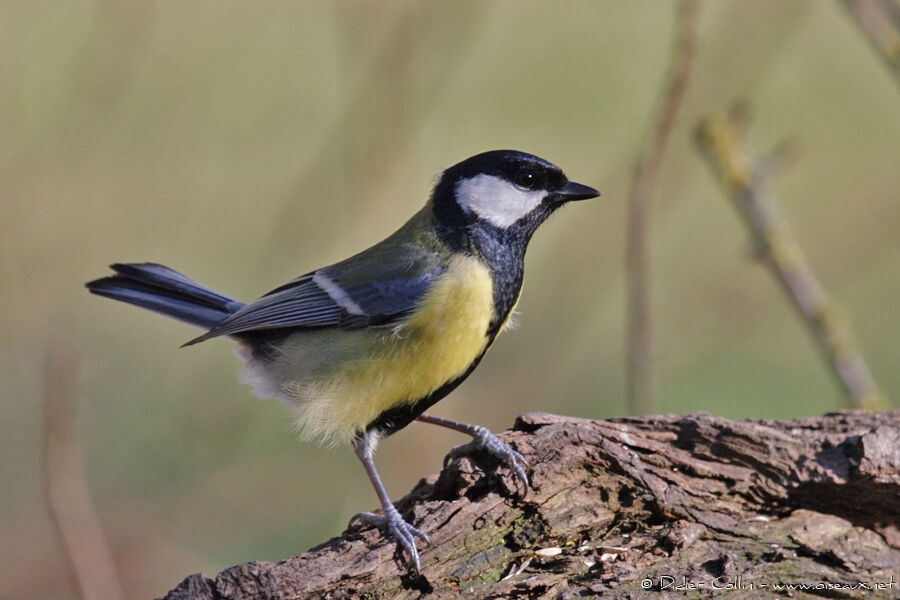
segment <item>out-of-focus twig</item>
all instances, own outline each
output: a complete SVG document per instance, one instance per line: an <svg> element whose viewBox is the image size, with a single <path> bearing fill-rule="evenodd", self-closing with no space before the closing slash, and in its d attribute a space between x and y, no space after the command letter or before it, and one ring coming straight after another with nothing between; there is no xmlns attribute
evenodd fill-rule
<svg viewBox="0 0 900 600"><path fill-rule="evenodd" d="M75 385L78 361L74 351L61 345L54 345L49 352L45 369L44 414L44 447L43 462L45 481L45 490L50 517L77 582L82 600L118 600L124 597L112 557L90 499L85 474L83 451L78 432L75 401Z"/></svg>
<svg viewBox="0 0 900 600"><path fill-rule="evenodd" d="M402 148L411 136L428 106L440 97L447 85L453 81L453 70L461 61L464 54L455 50L466 46L477 31L490 4L479 2L456 3L453 32L452 50L437 55L425 77L429 85L422 85L418 59L422 53L423 42L433 29L429 24L440 17L447 8L440 3L411 2L402 8L384 44L373 59L364 79L344 105L340 113L323 137L314 156L299 174L276 222L274 234L275 240L293 240L296 236L296 223L304 219L305 204L296 202L296 198L321 193L337 181L349 181L348 197L367 199L366 187L371 185L371 173L388 170L403 155ZM271 250L280 260L283 244L274 243Z"/></svg>
<svg viewBox="0 0 900 600"><path fill-rule="evenodd" d="M89 108L96 114L102 114L104 119L108 118L107 112L131 86L135 66L139 60L153 30L154 14L158 8L154 2L124 3L115 0L102 0L93 6L92 21L71 70L76 88L89 103Z"/></svg>
<svg viewBox="0 0 900 600"><path fill-rule="evenodd" d="M896 3L888 4L889 0L844 0L844 4L866 36L893 73L897 82L900 83L900 15L900 8Z"/></svg>
<svg viewBox="0 0 900 600"><path fill-rule="evenodd" d="M854 406L874 410L887 408L889 403L878 387L860 351L849 323L829 298L815 275L787 221L780 212L767 185L780 158L777 154L760 161L752 160L744 145L746 118L734 110L730 116L721 115L705 118L698 127L698 141L702 151L718 175L722 184L732 198L750 233L760 259L766 264L783 287L816 339L826 361L838 378Z"/></svg>
<svg viewBox="0 0 900 600"><path fill-rule="evenodd" d="M648 297L648 247L646 230L651 199L658 186L664 154L684 95L691 77L696 43L696 22L699 0L681 0L675 24L676 40L671 59L666 87L658 115L641 153L635 170L629 205L626 257L628 284L628 322L626 335L627 355L627 395L630 414L644 414L652 411L652 384L651 373L652 331Z"/></svg>

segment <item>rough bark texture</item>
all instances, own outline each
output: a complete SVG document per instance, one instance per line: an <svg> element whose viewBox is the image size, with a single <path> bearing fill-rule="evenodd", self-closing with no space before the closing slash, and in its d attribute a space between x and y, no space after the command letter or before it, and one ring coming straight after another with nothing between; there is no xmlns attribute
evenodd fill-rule
<svg viewBox="0 0 900 600"><path fill-rule="evenodd" d="M512 474L490 457L465 446L450 455L444 471L421 482L397 507L430 536L433 545L423 548L421 577L409 574L395 544L371 527L353 524L342 536L280 563L253 562L231 567L211 579L199 574L188 577L165 597L170 600L194 599L329 598L571 598L609 596L618 598L711 597L730 589L736 598L900 598L900 410L878 413L850 411L794 421L731 421L702 414L595 421L536 413L523 415L503 437L530 460L533 486L523 497Z"/></svg>

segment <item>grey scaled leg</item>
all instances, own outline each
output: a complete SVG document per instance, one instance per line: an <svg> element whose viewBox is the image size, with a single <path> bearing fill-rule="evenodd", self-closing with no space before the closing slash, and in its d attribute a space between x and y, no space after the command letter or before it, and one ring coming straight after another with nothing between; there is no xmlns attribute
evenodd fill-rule
<svg viewBox="0 0 900 600"><path fill-rule="evenodd" d="M527 491L530 484L525 469L529 464L522 454L514 450L502 441L488 429L482 426L469 424L427 414L422 414L416 419L422 422L441 426L470 435L477 447L485 450L491 454L507 463L525 485Z"/></svg>
<svg viewBox="0 0 900 600"><path fill-rule="evenodd" d="M377 440L372 434L364 434L357 437L353 443L354 450L362 463L380 501L382 505L383 516L372 513L364 513L358 516L365 522L377 526L394 537L398 543L409 555L416 572L420 572L420 558L415 543L416 536L426 543L430 543L428 536L424 533L404 520L390 499L381 481L373 460L373 455Z"/></svg>

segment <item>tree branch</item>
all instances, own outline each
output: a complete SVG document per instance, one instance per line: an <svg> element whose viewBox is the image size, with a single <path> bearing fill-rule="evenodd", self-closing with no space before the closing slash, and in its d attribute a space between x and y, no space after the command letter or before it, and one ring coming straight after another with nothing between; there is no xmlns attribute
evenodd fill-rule
<svg viewBox="0 0 900 600"><path fill-rule="evenodd" d="M890 5L889 0L843 0L845 6L873 47L885 63L891 70L897 83L900 83L900 21L900 7L895 3Z"/></svg>
<svg viewBox="0 0 900 600"><path fill-rule="evenodd" d="M57 343L48 354L45 370L43 452L44 488L50 518L76 581L81 600L116 600L124 597L113 558L91 500L85 473L83 449L79 434L75 402L75 383L77 372L78 358L74 350Z"/></svg>
<svg viewBox="0 0 900 600"><path fill-rule="evenodd" d="M453 453L441 474L424 480L397 506L431 537L432 545L424 549L422 577L410 577L394 544L376 530L359 524L304 554L278 563L252 562L227 569L212 579L191 575L167 595L165 599L344 598L433 598L594 597L607 593L634 599L657 598L671 576L705 589L740 581L747 598L769 598L775 585L842 586L862 582L873 589L830 592L829 597L890 598L896 594L900 544L900 411L877 413L850 411L788 422L723 420L704 413L596 421L537 413L523 415L504 437L531 461L533 487L523 498L516 493L516 478L487 455L465 446Z"/></svg>
<svg viewBox="0 0 900 600"><path fill-rule="evenodd" d="M648 247L646 230L651 200L658 186L664 154L683 98L691 77L696 43L696 22L699 0L682 0L679 6L675 27L676 37L665 92L657 119L638 160L630 195L626 250L626 260L628 284L628 327L626 336L627 390L630 414L644 414L652 412L652 385L651 374L652 330L649 303Z"/></svg>
<svg viewBox="0 0 900 600"><path fill-rule="evenodd" d="M743 218L756 247L757 254L783 287L817 342L828 365L832 369L852 403L857 407L875 410L887 408L889 403L875 381L860 350L851 326L827 295L798 243L788 222L781 214L768 186L772 173L779 161L777 154L761 161L753 161L744 146L745 117L737 110L730 115L705 118L698 128L698 143Z"/></svg>

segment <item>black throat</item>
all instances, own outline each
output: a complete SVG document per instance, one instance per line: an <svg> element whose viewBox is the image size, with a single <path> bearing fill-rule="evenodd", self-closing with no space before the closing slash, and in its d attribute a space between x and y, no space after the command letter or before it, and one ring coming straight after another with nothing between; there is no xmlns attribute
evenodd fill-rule
<svg viewBox="0 0 900 600"><path fill-rule="evenodd" d="M509 316L519 297L523 281L525 252L533 230L518 223L504 230L484 222L479 222L472 225L469 232L473 252L486 263L492 276L493 284L494 320L490 323L488 333L490 345Z"/></svg>
<svg viewBox="0 0 900 600"><path fill-rule="evenodd" d="M504 229L469 214L465 214L452 197L452 190L443 190L440 184L436 189L433 201L435 228L442 243L455 252L461 252L479 257L489 269L493 282L494 318L489 327L488 335L491 343L496 336L518 299L523 280L525 255L528 243L538 226L546 220L557 207L557 203L541 203L530 213L509 227Z"/></svg>

